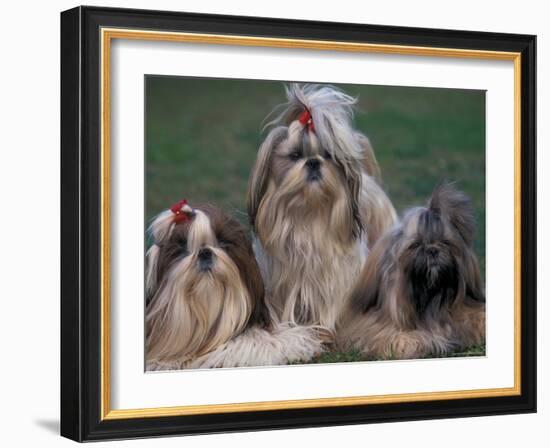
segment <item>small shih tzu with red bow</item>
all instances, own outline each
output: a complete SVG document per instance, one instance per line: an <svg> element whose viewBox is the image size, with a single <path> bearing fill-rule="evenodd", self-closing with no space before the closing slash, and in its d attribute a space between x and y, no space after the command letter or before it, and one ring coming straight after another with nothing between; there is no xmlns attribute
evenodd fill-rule
<svg viewBox="0 0 550 448"><path fill-rule="evenodd" d="M485 336L485 299L478 262L472 246L475 224L472 207L468 198L447 183L435 189L427 207L420 207L409 210L403 220L377 242L372 249L358 283L342 316L338 334L338 343L343 350L355 348L369 357L398 359L417 358L433 355L441 355L476 344L483 343Z"/></svg>
<svg viewBox="0 0 550 448"><path fill-rule="evenodd" d="M152 223L150 230L154 243L147 252L146 281L146 370L274 365L307 360L323 351L317 328L278 324L274 323L265 302L262 278L245 231L240 223L217 208L210 206L191 207L185 200L158 215Z"/></svg>
<svg viewBox="0 0 550 448"><path fill-rule="evenodd" d="M266 286L268 299L281 321L320 325L332 331L345 300L364 263L368 249L396 219L394 208L379 184L379 168L368 139L352 127L354 98L331 86L291 84L287 89L288 100L282 113L269 124L270 131L260 148L250 177L247 201L249 217L256 239L254 246Z"/></svg>

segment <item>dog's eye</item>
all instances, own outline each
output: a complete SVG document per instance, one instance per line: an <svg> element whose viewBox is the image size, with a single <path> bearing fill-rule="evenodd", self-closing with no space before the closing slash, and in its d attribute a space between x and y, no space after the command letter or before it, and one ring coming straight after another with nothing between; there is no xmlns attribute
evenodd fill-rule
<svg viewBox="0 0 550 448"><path fill-rule="evenodd" d="M300 151L295 151L291 153L288 156L291 160L296 161L302 158L302 152Z"/></svg>
<svg viewBox="0 0 550 448"><path fill-rule="evenodd" d="M222 238L218 238L218 246L223 249L228 247L232 244L227 240Z"/></svg>
<svg viewBox="0 0 550 448"><path fill-rule="evenodd" d="M328 159L326 160L331 160L333 157L331 153L327 150L326 149L323 153L323 158Z"/></svg>

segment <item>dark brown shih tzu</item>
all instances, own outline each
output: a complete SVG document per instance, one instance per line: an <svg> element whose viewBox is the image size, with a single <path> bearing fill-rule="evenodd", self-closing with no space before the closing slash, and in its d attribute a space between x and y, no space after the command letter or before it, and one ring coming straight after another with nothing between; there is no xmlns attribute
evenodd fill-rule
<svg viewBox="0 0 550 448"><path fill-rule="evenodd" d="M290 361L307 360L322 350L317 330L312 327L300 327L273 323L265 302L262 278L245 231L238 221L212 206L191 207L186 201L180 201L170 209L163 212L154 219L150 229L154 242L147 254L146 285L146 369L150 370L286 364Z"/></svg>
<svg viewBox="0 0 550 448"><path fill-rule="evenodd" d="M380 358L414 358L444 354L457 349L483 342L485 337L485 298L477 259L472 246L475 222L469 198L446 183L435 189L427 207L419 207L408 211L401 222L378 241L373 248L339 325L338 342L343 349L354 348L369 356Z"/></svg>
<svg viewBox="0 0 550 448"><path fill-rule="evenodd" d="M249 181L248 202L249 217L256 236L254 248L266 285L268 298L281 320L303 324L318 324L332 330L348 293L363 265L369 247L395 220L395 211L390 201L377 182L379 171L374 154L366 137L353 129L352 118L355 99L330 86L292 84L287 90L288 101L280 116L270 123L271 129L261 146Z"/></svg>

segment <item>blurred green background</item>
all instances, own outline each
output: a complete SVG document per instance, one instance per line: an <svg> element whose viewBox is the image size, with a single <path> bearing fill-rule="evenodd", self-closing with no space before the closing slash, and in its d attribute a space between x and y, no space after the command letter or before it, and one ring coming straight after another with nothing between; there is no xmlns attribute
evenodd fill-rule
<svg viewBox="0 0 550 448"><path fill-rule="evenodd" d="M146 222L181 198L186 198L192 203L207 202L222 207L247 225L245 201L248 177L261 141L263 121L275 106L285 102L284 82L154 76L148 75L146 79ZM475 246L484 275L485 269L485 92L472 90L337 84L347 93L359 98L355 126L370 138L382 172L383 185L400 215L407 207L424 204L436 184L443 180L453 181L472 198L478 223Z"/></svg>
<svg viewBox="0 0 550 448"><path fill-rule="evenodd" d="M194 203L209 202L226 209L246 224L245 196L249 174L262 138L261 131L263 120L278 105L285 101L283 82L147 76L146 84L146 222L181 198L186 198ZM484 267L485 255L485 95L483 91L447 89L382 86L339 85L344 91L359 98L355 126L370 137L381 168L384 186L399 213L408 207L424 203L435 185L442 180L452 180L473 199L478 223L476 251Z"/></svg>

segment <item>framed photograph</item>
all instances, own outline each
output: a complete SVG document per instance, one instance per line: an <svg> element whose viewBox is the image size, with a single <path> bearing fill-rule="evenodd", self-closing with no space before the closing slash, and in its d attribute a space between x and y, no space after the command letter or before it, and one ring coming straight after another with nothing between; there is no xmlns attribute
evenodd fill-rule
<svg viewBox="0 0 550 448"><path fill-rule="evenodd" d="M62 174L61 435L79 441L536 412L536 321L535 36L87 7L61 12L61 168Z"/></svg>

